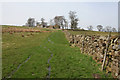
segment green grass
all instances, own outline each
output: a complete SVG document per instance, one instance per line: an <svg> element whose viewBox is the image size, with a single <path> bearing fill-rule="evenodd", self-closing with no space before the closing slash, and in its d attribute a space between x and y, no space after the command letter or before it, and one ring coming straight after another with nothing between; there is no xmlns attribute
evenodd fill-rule
<svg viewBox="0 0 120 80"><path fill-rule="evenodd" d="M77 78L75 77L80 78L93 78L93 74L100 74L102 78L105 78L105 73L100 71L100 69L99 71L100 65L96 65L96 62L91 58L93 57L83 54L82 55L78 47L72 48L70 47L69 44L64 35L62 32L58 32L54 33L48 37L51 39L52 42L53 40L54 44L50 44L49 42L48 46L49 48L52 52L54 54L52 60L50 61L51 65L51 78Z"/></svg>
<svg viewBox="0 0 120 80"><path fill-rule="evenodd" d="M5 33L2 35L3 41L2 54L3 70L2 68L3 72L3 77L6 77L12 70L16 69L19 64L26 60L29 55L33 55L35 56L37 54L41 51L42 51L41 56L43 52L44 54L44 49L43 51L40 47L40 45L44 40L50 33L34 33L34 34L27 37L22 37L21 34L28 35L26 34L31 34L29 33L17 33L13 34ZM47 56L50 56L48 55L45 57L48 58ZM35 62L37 61L31 60ZM32 58L34 56L30 57ZM43 61L45 61L44 59Z"/></svg>
<svg viewBox="0 0 120 80"><path fill-rule="evenodd" d="M76 35L81 34L85 35L83 34L90 35L97 35L108 36L109 32L105 32L93 31L86 30L84 31L76 31L68 30L71 34L75 34ZM111 32L111 35L114 36L118 36L118 32Z"/></svg>
<svg viewBox="0 0 120 80"><path fill-rule="evenodd" d="M48 64L47 62L51 54L48 50L49 48L53 55L53 56L50 62L51 68L51 73L50 77L53 78L93 78L93 74L99 74L102 78L106 77L104 72L99 71L100 65L97 65L95 61L89 56L81 53L78 47L70 47L68 42L65 37L64 33L61 31L56 31L58 32L46 33L34 33L34 35L26 36L27 34L31 34L29 33L13 33L15 34L4 33L2 38L3 38L2 56L2 60L3 64L2 69L3 71L2 76L5 77L13 70L15 70L19 64L23 62L31 55L30 59L25 63L13 74L12 78L46 78L47 73L48 75L48 69L47 71ZM27 37L21 37L21 34L23 34ZM47 40L51 40L52 42L52 43L49 41ZM110 75L107 77L111 77Z"/></svg>
<svg viewBox="0 0 120 80"><path fill-rule="evenodd" d="M1 25L0 27L2 27L4 29L12 28L25 29L31 29L43 31L57 31L59 30L46 28L33 27L21 26L11 26L5 25Z"/></svg>

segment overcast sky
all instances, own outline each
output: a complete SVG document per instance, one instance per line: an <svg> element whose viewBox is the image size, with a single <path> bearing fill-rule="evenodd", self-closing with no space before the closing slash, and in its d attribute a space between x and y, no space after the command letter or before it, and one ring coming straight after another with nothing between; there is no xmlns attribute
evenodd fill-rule
<svg viewBox="0 0 120 80"><path fill-rule="evenodd" d="M49 22L49 20L55 18L53 17L58 16L60 15L65 16L66 20L67 18L70 23L68 12L69 14L69 11L76 11L79 19L79 27L87 29L86 28L87 26L92 25L96 31L96 26L100 24L104 26L108 26L115 27L117 30L118 26L118 3L116 2L8 2L6 3L2 3L2 22L0 22L0 24L5 24L20 25L24 25L29 17L35 18L36 21L40 21L40 20L42 17L45 18L46 21Z"/></svg>

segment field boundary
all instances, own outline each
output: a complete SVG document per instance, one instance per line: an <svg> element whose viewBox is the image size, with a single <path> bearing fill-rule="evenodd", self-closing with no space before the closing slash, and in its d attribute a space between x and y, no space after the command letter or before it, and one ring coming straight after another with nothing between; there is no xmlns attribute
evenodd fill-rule
<svg viewBox="0 0 120 80"><path fill-rule="evenodd" d="M109 41L108 39L108 36L104 36L88 35L74 35L70 33L66 30L64 32L66 36L67 40L68 38L69 43L71 43L71 46L75 47L75 46L79 47L82 52L82 53L86 54L91 55L96 62L102 65L104 57L105 52L108 47L108 50L106 54L106 58L104 70L107 72L105 73L112 73L112 76L115 78L120 78L120 44L119 42L120 38L117 36L111 36ZM108 45L110 46L106 47L108 43Z"/></svg>

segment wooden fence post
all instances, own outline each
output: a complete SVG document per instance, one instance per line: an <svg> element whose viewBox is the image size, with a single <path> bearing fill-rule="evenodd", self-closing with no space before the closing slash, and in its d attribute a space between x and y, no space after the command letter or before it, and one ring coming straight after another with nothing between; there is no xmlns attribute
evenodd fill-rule
<svg viewBox="0 0 120 80"><path fill-rule="evenodd" d="M108 50L110 40L111 32L109 32L108 39L108 41L106 45L106 48L103 61L102 68L103 71L104 69L105 64L106 60L106 57Z"/></svg>

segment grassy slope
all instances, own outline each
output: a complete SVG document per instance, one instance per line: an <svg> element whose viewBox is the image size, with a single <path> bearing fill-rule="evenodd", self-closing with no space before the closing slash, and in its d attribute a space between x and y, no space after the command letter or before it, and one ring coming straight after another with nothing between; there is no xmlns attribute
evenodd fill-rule
<svg viewBox="0 0 120 80"><path fill-rule="evenodd" d="M33 27L21 26L14 26L2 25L2 29L14 28L23 29L30 29L43 31L57 31L53 29L44 28L34 27L33 29Z"/></svg>
<svg viewBox="0 0 120 80"><path fill-rule="evenodd" d="M6 76L28 57L30 54L31 56L30 60L22 65L20 68L12 77L21 78L38 78L42 77L45 78L48 72L47 68L48 66L47 61L50 56L50 54L48 50L46 49L50 49L52 51L53 55L53 56L50 62L51 68L51 77L58 78L65 78L72 77L85 78L92 77L93 73L98 73L103 77L105 77L105 73L98 70L100 66L96 65L95 61L92 60L92 57L85 55L80 53L79 48L75 47L76 48L71 48L63 33L60 30L59 32L55 32L51 34L45 33L34 34L34 36L24 37L24 38L20 35L17 33L12 35L4 32L3 37L3 77ZM53 44L47 40L49 40L50 39L53 43ZM25 33L23 34L27 34L29 33ZM16 44L13 44L14 43Z"/></svg>
<svg viewBox="0 0 120 80"><path fill-rule="evenodd" d="M12 70L16 69L17 66L28 58L28 56L32 55L36 55L38 53L42 50L43 54L44 52L45 51L40 48L40 45L43 41L49 34L50 33L35 33L33 36L31 35L27 37L21 37L21 33L10 34L6 33L4 33L2 39L3 37L3 44L2 51L3 55L2 53L3 70L3 77L7 76ZM26 35L31 33L22 33L22 34ZM47 59L49 55L47 55L46 57ZM37 61L32 60L35 62ZM31 65L33 65L32 62ZM39 56L38 54L37 56ZM40 57L42 57L41 55ZM45 59L44 60L45 62Z"/></svg>
<svg viewBox="0 0 120 80"><path fill-rule="evenodd" d="M51 61L50 60L51 64L51 77L54 78L77 78L75 77L80 78L90 78L94 77L92 75L95 73L97 73L101 75L101 77L105 77L105 73L100 71L99 68L101 67L95 64L97 63L94 61L93 61L92 57L85 55L80 53L79 48L75 47L76 48L71 48L69 45L69 44L64 35L62 32L55 32L57 33L54 33L48 38L52 39L50 40L54 42L54 44L50 44L49 42L48 46L54 55Z"/></svg>

